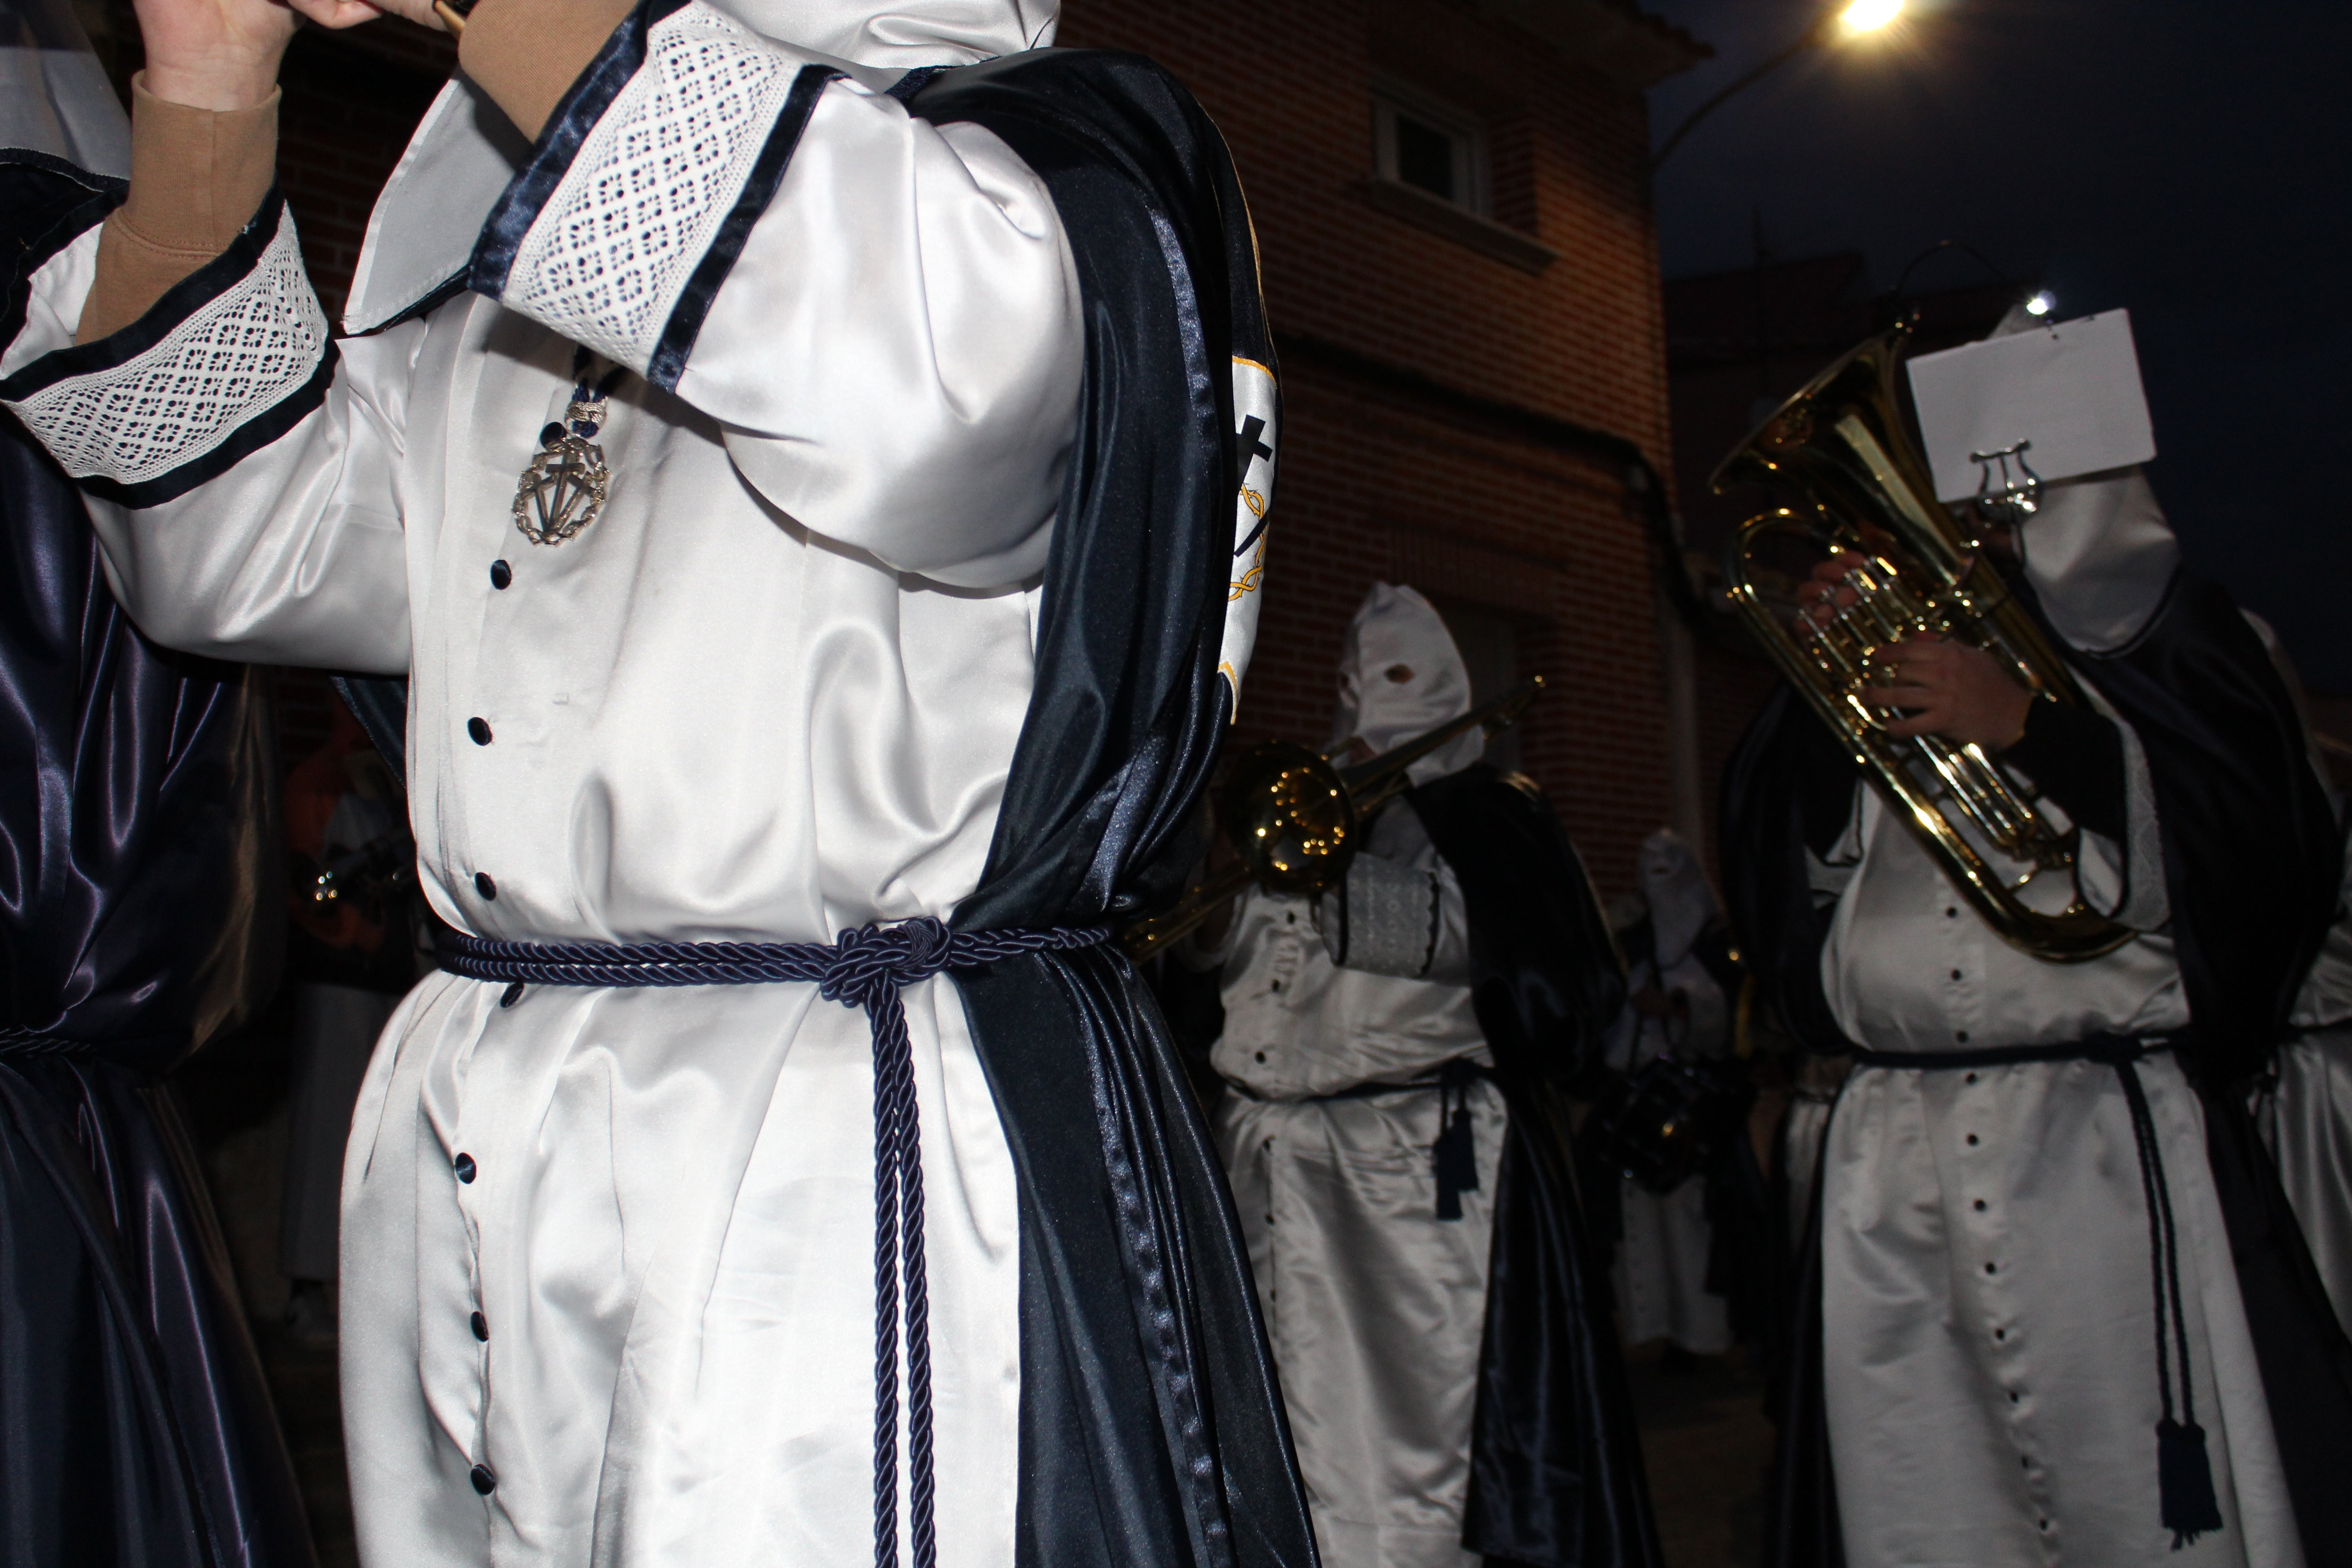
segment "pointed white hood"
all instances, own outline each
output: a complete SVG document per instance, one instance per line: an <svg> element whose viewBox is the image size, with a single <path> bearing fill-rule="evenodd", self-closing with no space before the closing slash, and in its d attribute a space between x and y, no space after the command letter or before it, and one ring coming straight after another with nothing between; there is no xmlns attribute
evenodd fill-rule
<svg viewBox="0 0 2352 1568"><path fill-rule="evenodd" d="M500 195L530 154L530 145L489 100L462 76L451 79L425 118L375 205L341 322L348 332L378 328L463 272L482 226ZM917 66L961 65L1052 43L1060 0L910 0L879 10L863 0L705 0L761 35L824 58L877 91Z"/></svg>
<svg viewBox="0 0 2352 1568"><path fill-rule="evenodd" d="M2028 577L2053 629L2074 647L2095 654L2110 651L2129 643L2153 616L2179 562L2178 542L2140 467L2135 465L2045 484L2039 509L2018 531L2018 549ZM2041 325L2020 306L2013 307L1988 338L2003 337Z"/></svg>
<svg viewBox="0 0 2352 1568"><path fill-rule="evenodd" d="M1687 956L1710 918L1717 912L1717 900L1703 868L1686 842L1671 830L1661 829L1643 841L1637 861L1637 879L1650 916L1659 971L1671 969Z"/></svg>
<svg viewBox="0 0 2352 1568"><path fill-rule="evenodd" d="M1470 710L1472 690L1466 666L1439 613L1412 587L1376 583L1352 621L1342 651L1333 744L1359 736L1376 753L1386 752ZM1475 729L1415 763L1409 772L1414 784L1422 784L1468 765L1484 752L1486 735Z"/></svg>

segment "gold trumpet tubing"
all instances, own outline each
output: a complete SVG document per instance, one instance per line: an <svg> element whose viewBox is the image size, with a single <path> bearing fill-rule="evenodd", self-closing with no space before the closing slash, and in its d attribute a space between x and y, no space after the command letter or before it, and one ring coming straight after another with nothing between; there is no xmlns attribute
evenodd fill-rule
<svg viewBox="0 0 2352 1568"><path fill-rule="evenodd" d="M1211 876L1187 890L1178 904L1169 911L1137 921L1122 934L1122 942L1131 960L1141 962L1191 933L1208 920L1224 902L1241 892L1252 880L1247 867L1236 864Z"/></svg>
<svg viewBox="0 0 2352 1568"><path fill-rule="evenodd" d="M1410 766L1475 727L1492 734L1514 724L1545 689L1544 678L1536 675L1491 702L1465 714L1379 756L1340 771L1340 777L1363 818L1409 787Z"/></svg>
<svg viewBox="0 0 2352 1568"><path fill-rule="evenodd" d="M1948 789L1952 799L1994 846L2013 858L2023 858L2038 833L2038 824L2018 803L1973 747L1956 746L1935 736L1917 737L1916 747Z"/></svg>
<svg viewBox="0 0 2352 1568"><path fill-rule="evenodd" d="M1345 794L1349 822L1360 823L1411 787L1410 766L1475 727L1495 733L1517 722L1546 687L1538 675L1486 704L1353 767L1329 771L1330 794ZM1129 956L1140 963L1202 924L1215 910L1255 879L1247 846L1237 843L1243 860L1189 889L1172 907L1127 925L1119 939ZM1341 832L1328 837L1305 837L1301 847L1315 851L1333 880L1343 875L1355 849ZM1303 813L1288 808L1285 820L1291 828L1304 828ZM1328 763L1334 754L1299 751Z"/></svg>

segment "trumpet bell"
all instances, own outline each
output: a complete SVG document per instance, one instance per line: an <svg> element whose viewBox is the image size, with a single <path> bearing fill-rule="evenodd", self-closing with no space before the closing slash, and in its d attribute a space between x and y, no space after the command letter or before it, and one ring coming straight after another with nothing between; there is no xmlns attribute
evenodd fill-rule
<svg viewBox="0 0 2352 1568"><path fill-rule="evenodd" d="M1356 803L1336 767L1319 753L1294 742L1276 741L1255 746L1239 759L1224 791L1223 817L1230 842L1256 881L1275 892L1301 896L1318 894L1338 882L1353 853L1359 823Z"/></svg>

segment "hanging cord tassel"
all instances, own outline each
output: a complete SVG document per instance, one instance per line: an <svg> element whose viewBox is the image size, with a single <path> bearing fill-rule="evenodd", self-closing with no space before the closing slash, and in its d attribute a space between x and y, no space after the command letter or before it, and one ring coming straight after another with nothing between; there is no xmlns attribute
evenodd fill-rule
<svg viewBox="0 0 2352 1568"><path fill-rule="evenodd" d="M824 999L866 1011L873 1038L876 1237L874 1554L875 1568L896 1568L898 1557L898 1457L901 1323L904 1327L908 1455L908 1535L912 1568L936 1568L935 1465L919 1106L901 989L946 971L975 968L1025 953L1087 948L1108 939L1104 927L959 933L933 917L923 917L893 926L847 929L835 943L737 943L544 944L479 938L444 929L435 937L443 969L476 979L571 985L657 986L795 982L814 983Z"/></svg>
<svg viewBox="0 0 2352 1568"><path fill-rule="evenodd" d="M1440 1067L1440 1133L1431 1151L1437 1189L1435 1217L1442 1221L1459 1221L1463 1216L1461 1194L1479 1190L1472 1121L1468 1102L1471 1085L1485 1074L1465 1058L1454 1058Z"/></svg>
<svg viewBox="0 0 2352 1568"><path fill-rule="evenodd" d="M909 1454L909 1552L917 1568L925 1568L936 1556L931 1527L935 1482L931 1462L931 1409L928 1352L928 1306L919 1117L903 1011L894 995L875 1011L874 1071L876 1339L874 1468L874 1545L876 1568L893 1568L898 1557L898 1430L901 1283L903 1275ZM882 1014L896 1014L896 1029Z"/></svg>
<svg viewBox="0 0 2352 1568"><path fill-rule="evenodd" d="M2172 1549L2178 1551L2204 1534L2223 1530L2204 1433L2195 1419L2189 1348L2179 1277L2177 1231L2152 1116L2141 1080L2130 1058L2119 1058L2112 1063L2121 1079L2131 1116L2149 1218L2158 1364L2161 1415L2157 1426L2160 1521L2172 1534ZM2176 1419L2168 1350L2177 1350L2179 1419Z"/></svg>

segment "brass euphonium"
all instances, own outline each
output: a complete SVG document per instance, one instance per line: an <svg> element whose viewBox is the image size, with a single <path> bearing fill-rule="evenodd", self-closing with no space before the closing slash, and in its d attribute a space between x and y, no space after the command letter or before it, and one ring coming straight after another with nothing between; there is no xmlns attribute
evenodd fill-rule
<svg viewBox="0 0 2352 1568"><path fill-rule="evenodd" d="M1935 736L1892 737L1884 725L1902 713L1864 704L1860 691L1884 682L1877 671L1883 650L1915 636L1945 636L1987 649L2030 691L2063 703L2082 704L2082 690L1996 568L1937 500L1925 462L1905 426L1893 376L1907 325L1865 342L1812 379L1725 458L1710 481L1718 492L1736 483L1757 483L1798 504L1750 519L1727 547L1727 590L1780 669L1899 809L1904 821L1990 926L2010 943L2046 962L2083 962L2116 950L2133 933L2074 897L2055 913L2031 908L2018 894L2026 878L2043 871L2074 871L2080 829L2056 826L2032 788L2006 773L1982 748ZM1769 537L1795 535L1827 552L1851 551L1864 559L1845 579L1859 599L1824 626L1803 614L1785 617L1768 604L1750 570L1756 545ZM2031 868L2012 884L1992 862L1993 853Z"/></svg>
<svg viewBox="0 0 2352 1568"><path fill-rule="evenodd" d="M1516 722L1544 689L1543 679L1536 676L1493 701L1360 763L1341 767L1333 757L1290 741L1264 742L1242 754L1220 794L1223 830L1239 860L1192 889L1172 909L1129 924L1120 935L1129 957L1144 961L1197 927L1253 880L1276 892L1308 897L1338 885L1357 850L1360 826L1410 785L1410 766L1475 727L1495 733Z"/></svg>

